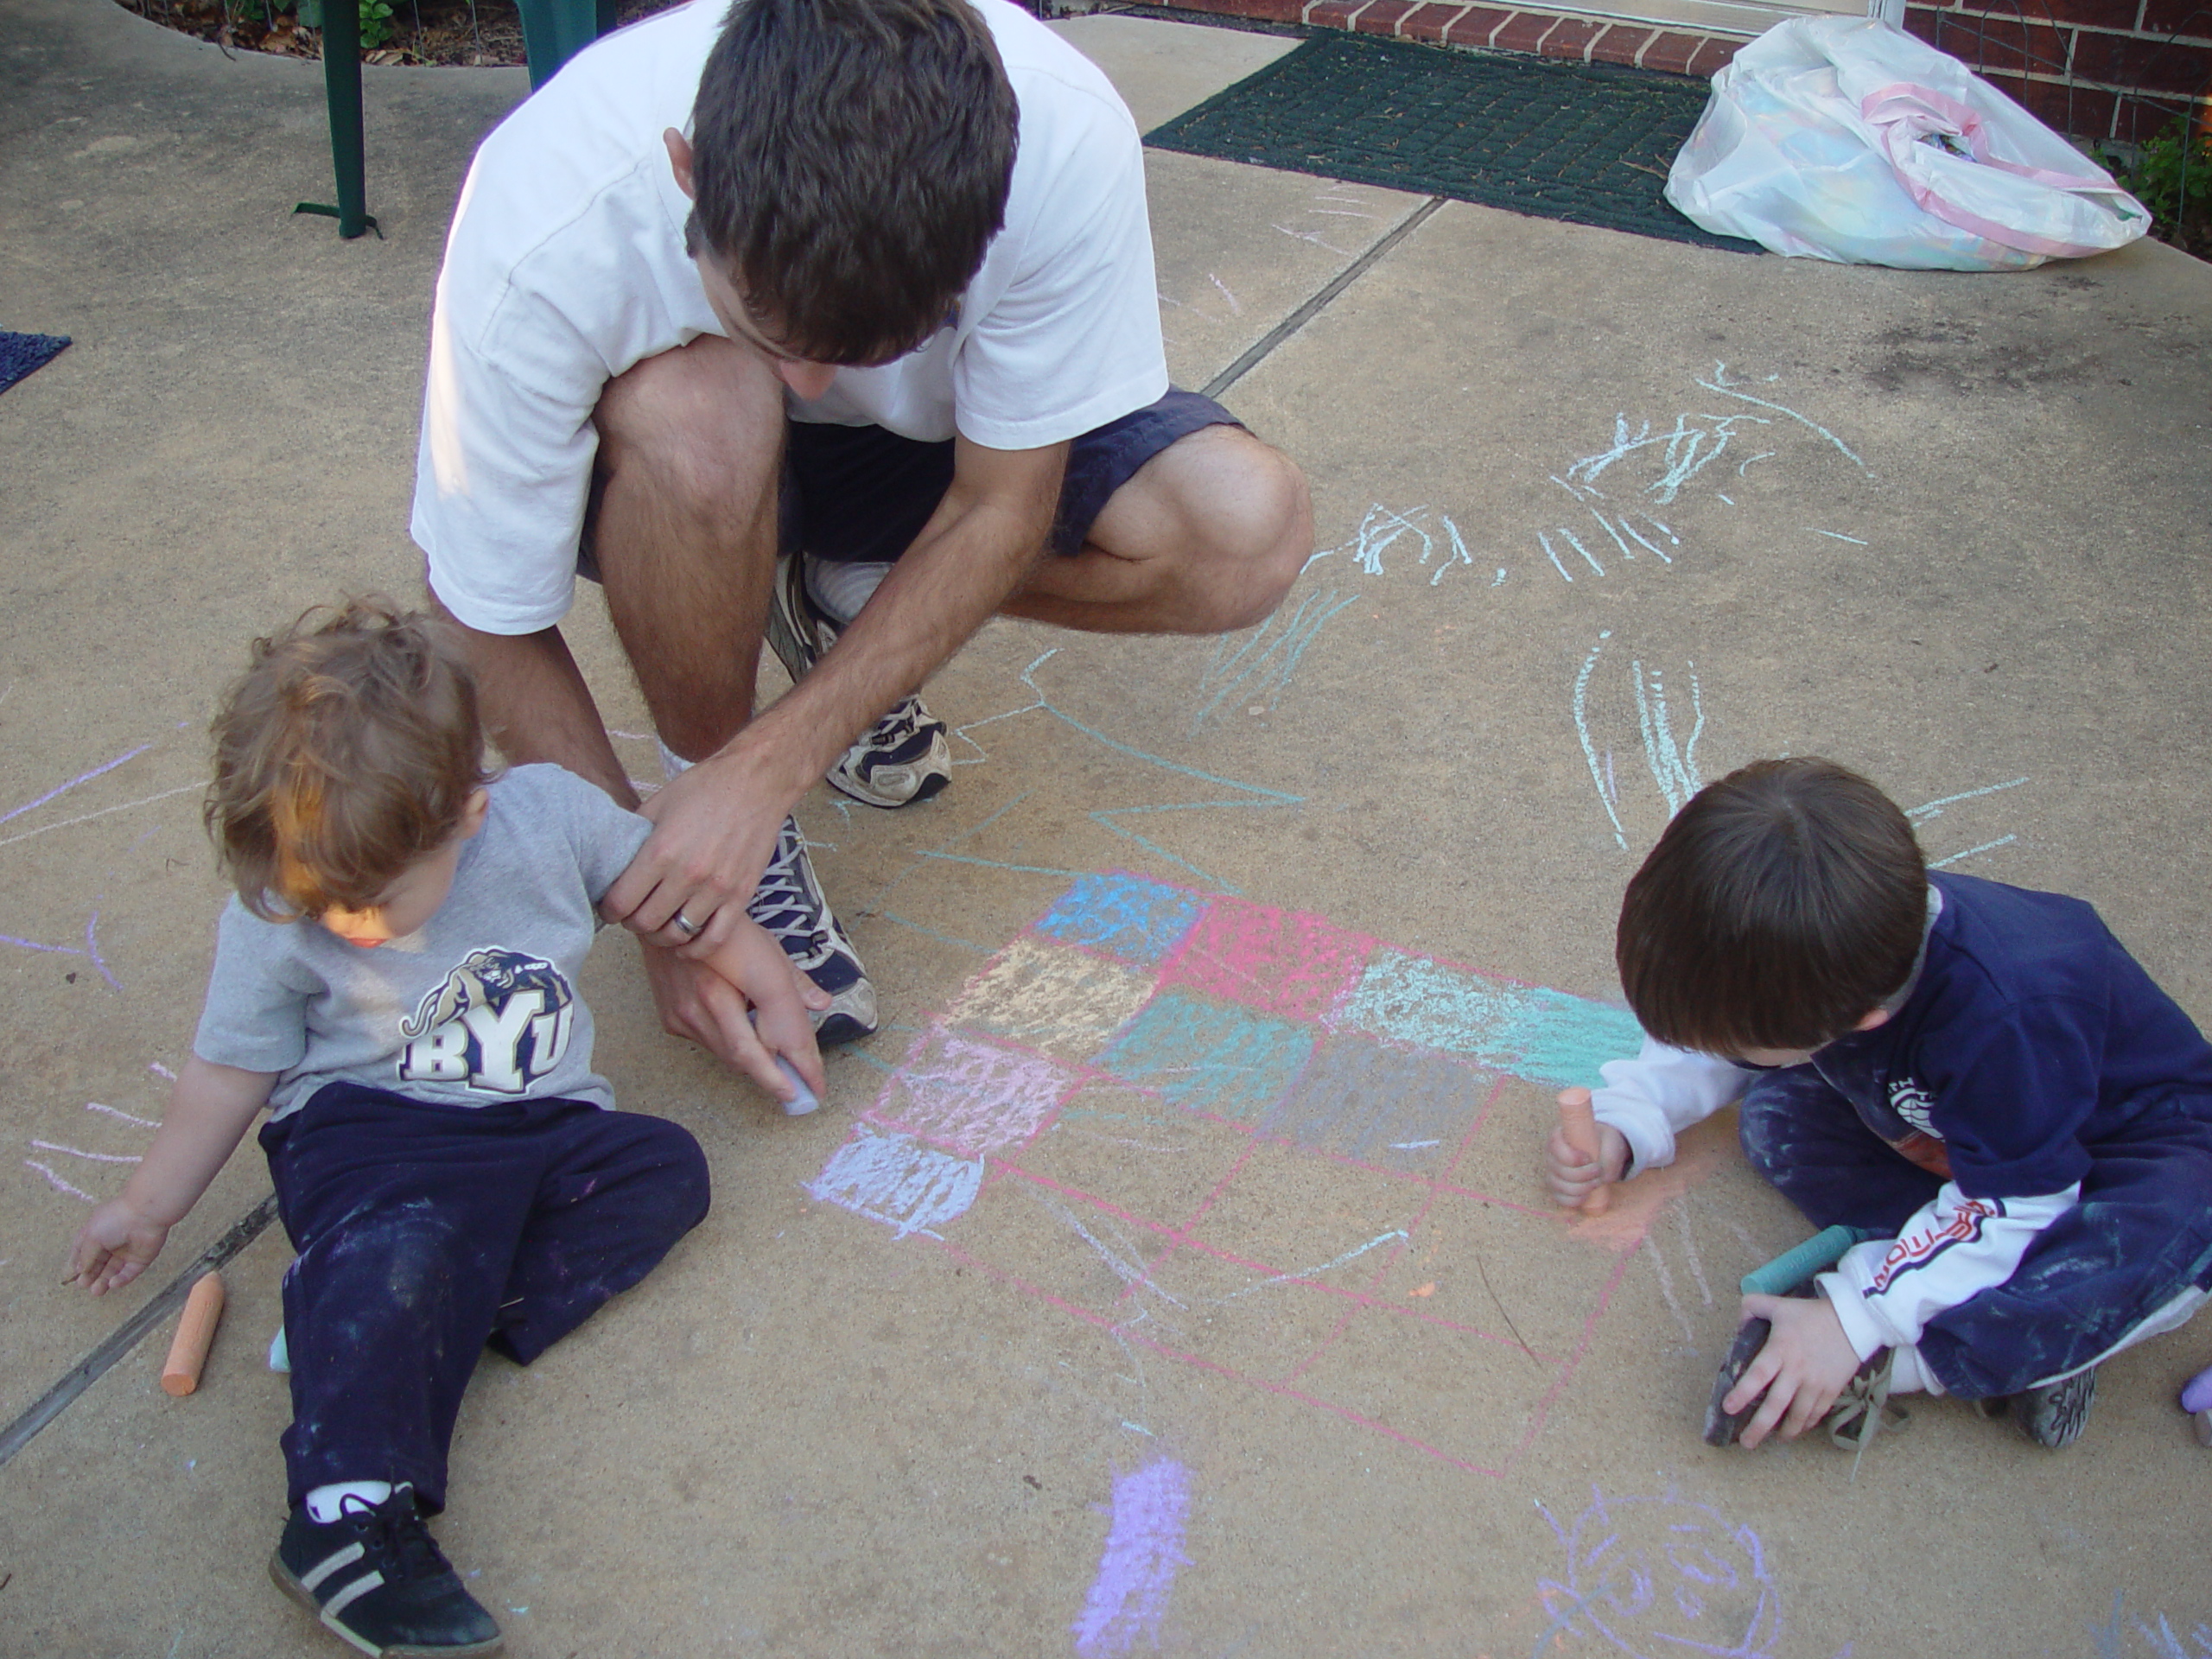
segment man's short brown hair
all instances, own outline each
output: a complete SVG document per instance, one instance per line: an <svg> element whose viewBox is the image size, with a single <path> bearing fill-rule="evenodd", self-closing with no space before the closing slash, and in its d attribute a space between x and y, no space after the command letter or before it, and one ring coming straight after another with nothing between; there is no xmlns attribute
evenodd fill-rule
<svg viewBox="0 0 2212 1659"><path fill-rule="evenodd" d="M1810 1050L1845 1033L1905 985L1923 941L1927 909L1924 860L1904 813L1870 782L1830 760L1809 757L1756 761L1700 791L1669 826L1629 886L1618 924L1616 958L1629 1003L1648 1033L1674 1046L1728 1056L1756 1049Z"/></svg>
<svg viewBox="0 0 2212 1659"><path fill-rule="evenodd" d="M244 905L270 921L370 907L410 863L441 847L460 827L474 791L487 780L475 682L446 623L375 596L309 611L281 634L255 640L247 671L227 690L213 722L214 772L203 811L206 824Z"/></svg>
<svg viewBox="0 0 2212 1659"><path fill-rule="evenodd" d="M808 362L848 365L881 363L917 346L944 325L1003 221L1016 148L1017 105L988 27L967 0L739 0L703 70L692 117L694 207L688 238L717 257L774 343Z"/></svg>

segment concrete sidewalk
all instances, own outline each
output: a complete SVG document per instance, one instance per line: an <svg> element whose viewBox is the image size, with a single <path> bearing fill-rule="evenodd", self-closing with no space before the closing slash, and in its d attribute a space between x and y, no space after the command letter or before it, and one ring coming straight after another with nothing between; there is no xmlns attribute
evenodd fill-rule
<svg viewBox="0 0 2212 1659"><path fill-rule="evenodd" d="M2173 1395L2212 1355L2202 1324L2108 1364L2085 1440L2052 1456L1940 1400L1859 1462L1821 1444L1720 1454L1695 1436L1741 1274L1806 1232L1713 1122L1601 1224L1549 1214L1532 1174L1552 1091L1633 1041L1610 965L1619 887L1687 791L1757 754L1829 753L1882 781L1948 868L2085 895L2200 1020L2212 1015L2205 772L2212 696L2199 640L2212 548L2212 270L2158 245L2016 276L1920 276L1712 252L1449 204L1435 212L1224 395L1313 478L1322 550L1275 620L1234 640L1101 640L995 623L932 683L931 703L962 730L952 790L896 815L811 797L801 821L893 1012L889 1030L832 1060L826 1109L792 1122L658 1032L626 938L607 938L588 973L607 1071L628 1103L690 1126L714 1162L715 1212L658 1274L528 1372L487 1359L465 1410L443 1541L521 1655L1723 1653L1787 1659L1970 1652L2141 1657L2212 1653L2212 1597L2195 1527L2206 1469ZM257 1158L239 1156L141 1287L98 1304L55 1286L68 1236L143 1146L195 1020L220 887L197 823L207 709L253 634L346 588L416 589L405 527L428 305L446 219L472 144L526 88L521 71L368 71L370 205L387 235L350 245L289 208L330 189L316 67L224 56L98 0L0 0L0 327L74 335L61 358L0 397L0 535L10 595L0 677L0 1040L10 1109L0 1176L0 1421L16 1415L267 1189ZM284 1384L263 1367L287 1249L273 1230L245 1252L203 1390L178 1402L155 1386L165 1332L139 1345L0 1471L0 1654L244 1656L341 1650L264 1582L281 1510ZM1215 376L1424 204L1364 187L1156 154L1153 206L1171 365L1186 385ZM1063 25L1155 123L1284 49L1273 37L1103 16ZM573 637L615 728L648 729L593 598Z"/></svg>

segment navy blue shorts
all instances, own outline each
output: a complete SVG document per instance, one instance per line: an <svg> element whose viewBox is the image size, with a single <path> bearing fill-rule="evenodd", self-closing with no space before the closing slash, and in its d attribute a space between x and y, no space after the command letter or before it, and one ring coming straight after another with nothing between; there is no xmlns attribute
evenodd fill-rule
<svg viewBox="0 0 2212 1659"><path fill-rule="evenodd" d="M942 499L952 479L954 443L918 442L874 426L855 427L789 422L780 530L783 552L803 550L834 563L893 563L912 543ZM1212 425L1242 426L1224 407L1198 394L1172 387L1161 399L1072 440L1049 545L1060 556L1076 555L1109 498L1152 458L1183 437ZM591 549L602 482L595 475L577 561L578 574L596 582L600 577Z"/></svg>
<svg viewBox="0 0 2212 1659"><path fill-rule="evenodd" d="M954 443L916 442L880 428L791 423L788 432L785 527L785 551L798 548L831 563L890 563L911 545L941 501L952 480ZM1076 438L1071 443L1049 545L1061 556L1077 554L1109 499L1148 461L1181 438L1211 425L1239 424L1221 405L1197 393L1172 388L1160 400Z"/></svg>

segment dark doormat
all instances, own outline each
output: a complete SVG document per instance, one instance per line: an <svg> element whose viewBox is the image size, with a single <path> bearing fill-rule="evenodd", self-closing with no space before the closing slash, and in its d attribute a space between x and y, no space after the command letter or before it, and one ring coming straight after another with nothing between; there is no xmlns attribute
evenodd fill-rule
<svg viewBox="0 0 2212 1659"><path fill-rule="evenodd" d="M21 334L0 331L0 392L44 365L70 343L69 338Z"/></svg>
<svg viewBox="0 0 2212 1659"><path fill-rule="evenodd" d="M1311 38L1288 54L1146 135L1151 146L1466 201L1529 214L1732 251L1760 252L1758 244L1707 233L1677 212L1661 195L1669 167L1707 101L1706 83L1633 68L1472 54L1421 44L1366 39L1334 31Z"/></svg>

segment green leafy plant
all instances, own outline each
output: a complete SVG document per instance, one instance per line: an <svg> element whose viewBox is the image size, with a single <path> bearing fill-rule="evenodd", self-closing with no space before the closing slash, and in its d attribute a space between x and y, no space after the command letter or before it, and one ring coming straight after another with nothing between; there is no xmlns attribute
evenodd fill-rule
<svg viewBox="0 0 2212 1659"><path fill-rule="evenodd" d="M388 0L359 0L360 42L364 49L373 49L387 44L393 36L392 16L393 10Z"/></svg>
<svg viewBox="0 0 2212 1659"><path fill-rule="evenodd" d="M2178 118L2159 134L2139 146L2132 157L2107 151L2099 156L2122 187L2149 209L2157 223L2157 233L2165 239L2191 249L2212 237L2212 132L2191 136L2188 121Z"/></svg>

